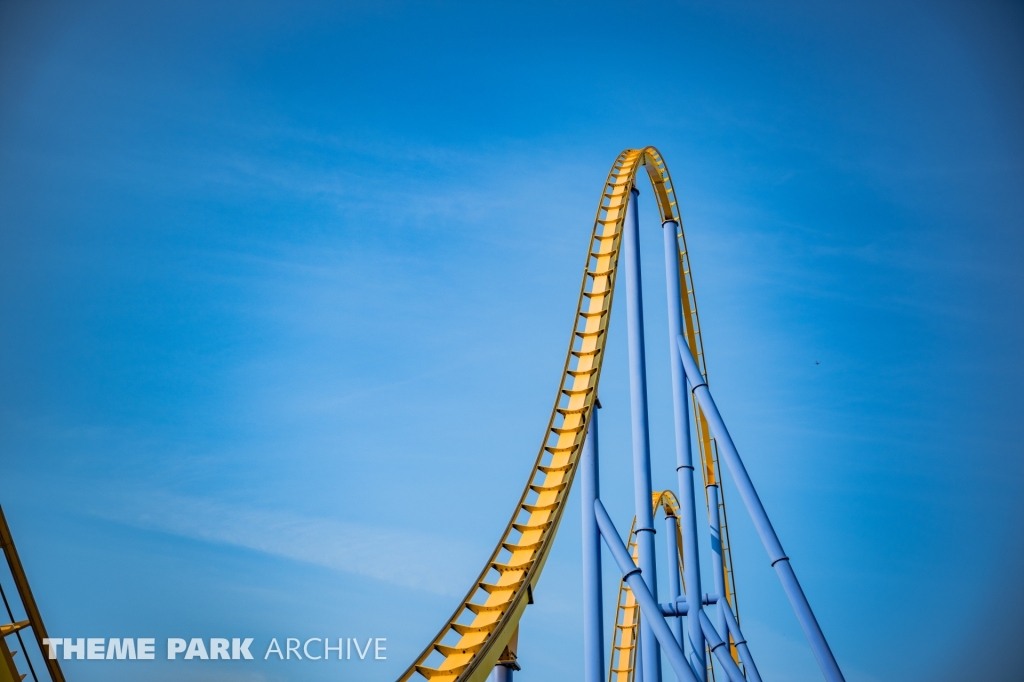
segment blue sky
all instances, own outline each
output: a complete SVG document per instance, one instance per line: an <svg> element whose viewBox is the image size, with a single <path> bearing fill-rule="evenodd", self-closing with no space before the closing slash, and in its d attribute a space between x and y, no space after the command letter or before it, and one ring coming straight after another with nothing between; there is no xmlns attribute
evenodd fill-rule
<svg viewBox="0 0 1024 682"><path fill-rule="evenodd" d="M0 496L51 633L71 637L315 637L388 637L386 662L196 664L186 671L195 680L392 680L435 633L487 558L517 499L543 431L565 352L591 220L605 174L620 150L653 143L665 154L681 197L713 391L848 680L1014 679L1024 627L1021 385L1024 295L1024 12L1010 3L654 3L632 8L611 4L95 2L0 5ZM521 634L522 680L581 680L579 511L572 503ZM821 679L734 489L727 487L742 618L765 680ZM674 480L660 234L647 192L640 204L655 488ZM622 528L631 514L625 330L617 308L602 387L602 471L606 503ZM66 668L73 680L180 680L186 664L73 661Z"/></svg>

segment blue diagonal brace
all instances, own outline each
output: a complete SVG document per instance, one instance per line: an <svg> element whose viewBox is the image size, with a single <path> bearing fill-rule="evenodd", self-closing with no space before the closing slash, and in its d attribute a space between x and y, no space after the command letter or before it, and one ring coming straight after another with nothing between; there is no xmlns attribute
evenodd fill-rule
<svg viewBox="0 0 1024 682"><path fill-rule="evenodd" d="M774 568L823 673L828 682L846 682L841 671L807 600L741 459L695 360L681 335L677 339L677 345L691 389L702 410L748 512L765 547Z"/></svg>
<svg viewBox="0 0 1024 682"><path fill-rule="evenodd" d="M613 522L599 499L594 501L594 510L601 534L625 580L633 592L640 607L641 616L650 624L650 628L660 644L679 680L690 682L698 682L672 632L661 613L660 607L648 588L641 575L641 569L634 563Z"/></svg>

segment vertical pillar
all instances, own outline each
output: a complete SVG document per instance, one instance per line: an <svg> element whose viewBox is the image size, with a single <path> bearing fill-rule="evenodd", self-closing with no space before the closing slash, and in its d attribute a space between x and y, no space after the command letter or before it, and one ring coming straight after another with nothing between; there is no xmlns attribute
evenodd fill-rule
<svg viewBox="0 0 1024 682"><path fill-rule="evenodd" d="M718 599L717 604L717 628L723 639L728 644L729 642L729 631L725 611L729 606L726 593L724 578L724 563L722 551L720 517L718 508L719 504L719 488L717 484L707 485L708 510L712 552L712 567L714 578L714 588Z"/></svg>
<svg viewBox="0 0 1024 682"><path fill-rule="evenodd" d="M668 311L671 375L680 511L680 522L683 539L684 574L688 607L687 628L689 644L689 662L698 679L705 682L707 674L705 643L698 616L702 606L703 591L701 587L694 491L694 475L690 431L689 403L686 387L686 374L675 342L683 333L683 326L677 233L678 224L670 219L662 224L663 231Z"/></svg>
<svg viewBox="0 0 1024 682"><path fill-rule="evenodd" d="M518 625L511 638L499 657L492 671L490 678L492 682L513 682L513 671L517 671L521 669L517 661L518 637Z"/></svg>
<svg viewBox="0 0 1024 682"><path fill-rule="evenodd" d="M642 657L643 648L640 628L638 628L635 633L636 641L635 643L636 649L634 656L634 682L643 682L644 678L643 665L643 655Z"/></svg>
<svg viewBox="0 0 1024 682"><path fill-rule="evenodd" d="M679 552L677 532L678 526L678 518L674 515L668 514L665 519L666 523L668 558L670 604L678 608L678 599L681 595L681 579L679 567ZM672 618L670 625L677 642L683 648L684 642L682 634L682 626L683 620L681 616Z"/></svg>
<svg viewBox="0 0 1024 682"><path fill-rule="evenodd" d="M600 406L597 402L592 410L580 463L580 484L582 508L583 582L584 599L583 604L584 630L584 682L605 682L604 667L601 547L601 540L593 505L600 495L599 481L598 438L598 410Z"/></svg>
<svg viewBox="0 0 1024 682"><path fill-rule="evenodd" d="M632 188L626 210L623 239L625 263L630 394L637 542L639 550L639 565L644 580L653 596L657 600L657 588L652 503L652 491L650 459L642 298L640 253L639 248L638 200L639 190ZM644 643L643 652L644 682L661 682L661 655L658 640L650 630L650 623L645 619L641 619L641 632Z"/></svg>
<svg viewBox="0 0 1024 682"><path fill-rule="evenodd" d="M732 612L726 603L723 608L721 600L719 601L720 609L720 613L727 617L728 623L728 629L732 636L741 659L746 667L745 673L747 682L762 682L759 672L755 664L744 637Z"/></svg>

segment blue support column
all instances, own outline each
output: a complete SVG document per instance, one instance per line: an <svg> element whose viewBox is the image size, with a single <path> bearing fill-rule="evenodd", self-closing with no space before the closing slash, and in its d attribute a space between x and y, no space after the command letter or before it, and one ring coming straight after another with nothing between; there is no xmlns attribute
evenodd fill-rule
<svg viewBox="0 0 1024 682"><path fill-rule="evenodd" d="M722 599L718 603L720 611L726 619L728 623L728 630L731 634L738 650L740 657L746 668L747 680L750 682L762 682L757 668L747 646L745 638L740 630L734 615L728 605Z"/></svg>
<svg viewBox="0 0 1024 682"><path fill-rule="evenodd" d="M732 682L747 682L730 654L728 645L719 635L702 609L694 614L705 634L713 654Z"/></svg>
<svg viewBox="0 0 1024 682"><path fill-rule="evenodd" d="M724 610L729 608L724 578L720 520L718 507L719 503L719 488L717 484L706 486L707 493L709 522L711 538L713 579L715 592L718 597L717 608L717 627L724 639L728 644L728 628Z"/></svg>
<svg viewBox="0 0 1024 682"><path fill-rule="evenodd" d="M636 651L634 655L634 682L642 682L644 678L643 675L643 656L642 658L643 645L640 628L638 628L636 632Z"/></svg>
<svg viewBox="0 0 1024 682"><path fill-rule="evenodd" d="M513 682L513 669L500 664L494 666L490 679L490 682Z"/></svg>
<svg viewBox="0 0 1024 682"><path fill-rule="evenodd" d="M694 491L694 470L690 432L689 402L686 390L686 376L676 348L676 339L683 334L683 326L677 233L678 224L670 219L662 224L663 231L669 327L670 357L678 484L679 488L680 516L685 561L684 565L686 593L694 610L687 619L690 663L701 682L706 680L706 652L704 638L696 611L701 609L702 591L697 537L696 506Z"/></svg>
<svg viewBox="0 0 1024 682"><path fill-rule="evenodd" d="M627 205L622 243L625 263L628 345L635 505L636 513L636 530L640 567L649 590L657 603L657 586L652 501L652 489L650 460L641 276L639 244L638 201L639 191L633 188ZM661 657L658 639L650 631L650 623L641 619L641 631L644 643L643 652L644 682L661 682Z"/></svg>
<svg viewBox="0 0 1024 682"><path fill-rule="evenodd" d="M683 338L678 336L677 347L694 394L700 405L745 505L786 593L825 677L830 682L845 682L845 680L777 536L713 399Z"/></svg>
<svg viewBox="0 0 1024 682"><path fill-rule="evenodd" d="M615 526L601 502L597 499L594 510L601 534L622 574L622 578L630 587L640 607L641 621L648 623L652 639L656 638L664 649L667 657L678 678L684 682L697 682L681 649L661 613L660 606L649 590L642 576L642 570L635 565ZM652 649L650 640L644 640L644 650Z"/></svg>
<svg viewBox="0 0 1024 682"><path fill-rule="evenodd" d="M677 534L678 524L678 518L673 515L666 515L666 530L668 555L669 589L671 604L675 605L681 596L681 578L679 568L679 551ZM681 617L671 620L671 627L678 643L683 647L682 622Z"/></svg>
<svg viewBox="0 0 1024 682"><path fill-rule="evenodd" d="M602 577L600 534L594 511L594 504L600 493L599 481L598 414L599 404L594 404L580 463L580 484L582 507L583 583L584 601L583 605L584 627L584 682L606 682L604 671Z"/></svg>

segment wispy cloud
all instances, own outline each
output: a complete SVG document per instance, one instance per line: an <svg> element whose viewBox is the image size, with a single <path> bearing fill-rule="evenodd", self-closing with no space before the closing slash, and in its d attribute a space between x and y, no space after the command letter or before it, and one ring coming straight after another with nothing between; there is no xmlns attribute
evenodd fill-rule
<svg viewBox="0 0 1024 682"><path fill-rule="evenodd" d="M461 595L465 585L458 572L450 570L451 566L472 566L474 557L465 545L454 539L381 526L323 518L306 517L292 513L229 504L213 500L158 493L126 499L118 510L104 509L93 511L99 516L136 527L214 543L236 546L359 575L410 588L443 595Z"/></svg>

